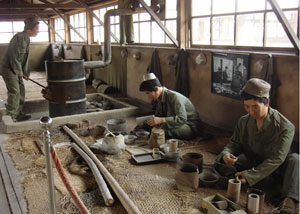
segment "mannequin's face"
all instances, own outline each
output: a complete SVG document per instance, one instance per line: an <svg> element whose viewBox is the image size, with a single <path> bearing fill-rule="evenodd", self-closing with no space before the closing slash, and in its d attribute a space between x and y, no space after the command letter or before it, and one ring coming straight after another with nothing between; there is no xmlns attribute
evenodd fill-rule
<svg viewBox="0 0 300 214"><path fill-rule="evenodd" d="M244 107L245 109L250 115L252 117L255 119L259 119L263 118L267 116L268 110L269 102L266 104L260 102L256 100L250 99L252 100L244 100Z"/></svg>
<svg viewBox="0 0 300 214"><path fill-rule="evenodd" d="M34 37L38 34L39 30L39 24L35 24L37 25L32 29L27 30L27 34L28 32L29 37Z"/></svg>
<svg viewBox="0 0 300 214"><path fill-rule="evenodd" d="M155 87L155 91L144 91L144 92L148 97L150 100L157 100L159 97L161 93L158 87Z"/></svg>

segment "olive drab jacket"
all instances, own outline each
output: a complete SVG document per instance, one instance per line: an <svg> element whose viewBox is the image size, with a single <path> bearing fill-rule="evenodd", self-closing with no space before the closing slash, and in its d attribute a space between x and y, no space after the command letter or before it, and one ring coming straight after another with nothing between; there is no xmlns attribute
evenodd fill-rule
<svg viewBox="0 0 300 214"><path fill-rule="evenodd" d="M166 124L163 124L162 129L171 129L178 128L185 124L189 125L195 133L199 133L200 121L198 114L194 106L188 98L177 92L168 89L163 86L162 98L157 101L155 116L160 117L165 117L166 121Z"/></svg>
<svg viewBox="0 0 300 214"><path fill-rule="evenodd" d="M225 153L230 153L237 156L243 153L251 163L253 167L244 171L242 171L250 186L254 185L274 172L285 160L290 150L294 135L295 129L294 125L278 111L269 107L267 118L266 118L260 131L257 128L255 119L248 114L240 118L229 143L225 147L223 151L218 155L217 159L221 159Z"/></svg>
<svg viewBox="0 0 300 214"><path fill-rule="evenodd" d="M15 75L22 73L26 76L29 76L28 65L28 60L30 39L26 32L20 32L15 35L11 40L7 50L2 60L2 69L0 69L0 74L4 76Z"/></svg>

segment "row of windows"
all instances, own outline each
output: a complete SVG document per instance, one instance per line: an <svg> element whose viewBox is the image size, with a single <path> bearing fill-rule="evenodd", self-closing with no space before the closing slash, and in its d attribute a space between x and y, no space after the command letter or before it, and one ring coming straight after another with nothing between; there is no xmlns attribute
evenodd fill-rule
<svg viewBox="0 0 300 214"><path fill-rule="evenodd" d="M190 46L206 45L270 47L293 47L267 0L191 0L191 12L190 23L191 29L190 42ZM134 37L135 43L156 44L169 44L173 43L147 13L133 14ZM74 14L69 16L69 20L74 29L70 28L70 42L87 42L86 12ZM276 0L296 33L297 30L299 4L298 0ZM177 34L177 9L174 0L166 0L165 11L165 17L162 22L175 38ZM0 34L2 34L0 43L7 43L16 32L22 31L24 26L23 22L0 22ZM104 27L93 17L93 33L94 43L104 43ZM54 19L55 37L55 41L65 41L65 25L62 18ZM40 33L31 41L49 41L48 28L46 24L41 21L40 28ZM120 34L119 16L111 16L111 31L119 40ZM92 10L100 20L104 23L104 16L107 11L112 9L116 9L117 5ZM144 1L149 5L151 0ZM116 41L112 37L112 42Z"/></svg>

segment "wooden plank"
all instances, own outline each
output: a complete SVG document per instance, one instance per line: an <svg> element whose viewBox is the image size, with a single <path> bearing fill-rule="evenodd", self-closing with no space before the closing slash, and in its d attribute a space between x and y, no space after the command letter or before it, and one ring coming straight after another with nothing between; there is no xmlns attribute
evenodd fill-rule
<svg viewBox="0 0 300 214"><path fill-rule="evenodd" d="M10 209L11 213L16 214L22 213L20 214L26 213L26 209L27 210L25 201L22 197L23 189L19 181L19 179L21 176L19 172L14 168L14 165L11 159L7 153L6 153L4 144L0 142L0 170L2 177L4 186Z"/></svg>

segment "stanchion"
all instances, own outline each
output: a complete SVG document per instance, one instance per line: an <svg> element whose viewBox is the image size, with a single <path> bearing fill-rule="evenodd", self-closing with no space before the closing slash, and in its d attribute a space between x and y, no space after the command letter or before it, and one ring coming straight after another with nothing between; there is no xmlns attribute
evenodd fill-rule
<svg viewBox="0 0 300 214"><path fill-rule="evenodd" d="M48 188L49 202L50 214L56 214L56 209L55 194L54 183L53 174L52 163L50 153L51 139L49 130L52 124L52 120L51 118L47 116L44 116L40 118L40 124L43 129L44 127L43 135L45 151L46 169L47 176Z"/></svg>

